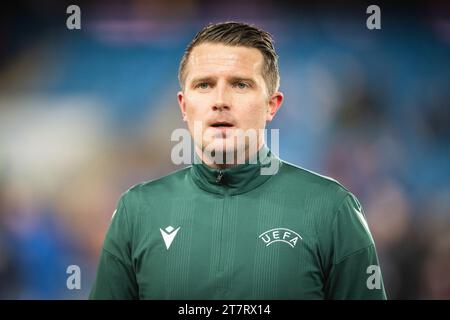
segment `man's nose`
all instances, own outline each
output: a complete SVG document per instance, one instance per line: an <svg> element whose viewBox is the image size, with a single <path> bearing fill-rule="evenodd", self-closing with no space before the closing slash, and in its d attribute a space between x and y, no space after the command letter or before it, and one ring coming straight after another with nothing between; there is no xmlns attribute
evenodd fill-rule
<svg viewBox="0 0 450 320"><path fill-rule="evenodd" d="M217 111L228 110L230 109L230 105L228 89L223 85L218 85L216 88L216 93L214 102L212 107L213 111Z"/></svg>

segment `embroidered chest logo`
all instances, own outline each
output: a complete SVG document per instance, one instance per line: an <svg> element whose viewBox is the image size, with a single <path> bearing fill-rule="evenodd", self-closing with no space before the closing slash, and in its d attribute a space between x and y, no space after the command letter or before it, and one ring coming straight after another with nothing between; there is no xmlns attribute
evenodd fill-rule
<svg viewBox="0 0 450 320"><path fill-rule="evenodd" d="M174 229L172 226L169 226L164 229L164 230L160 228L160 231L167 249L167 251L170 247L176 235L180 228Z"/></svg>
<svg viewBox="0 0 450 320"><path fill-rule="evenodd" d="M294 248L296 244L299 239L302 240L302 237L297 233L296 232L286 228L274 228L276 229L267 230L258 237L266 244L264 245L268 246L275 242L283 242L289 245L293 248Z"/></svg>

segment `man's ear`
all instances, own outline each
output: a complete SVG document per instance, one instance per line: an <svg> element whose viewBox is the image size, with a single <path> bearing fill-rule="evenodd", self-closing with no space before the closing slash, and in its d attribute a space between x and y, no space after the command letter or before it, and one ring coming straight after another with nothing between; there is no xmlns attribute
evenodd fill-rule
<svg viewBox="0 0 450 320"><path fill-rule="evenodd" d="M186 110L185 102L184 97L184 95L182 91L179 91L177 95L177 98L178 102L182 115L182 117L183 121L187 121Z"/></svg>
<svg viewBox="0 0 450 320"><path fill-rule="evenodd" d="M266 121L270 122L272 120L279 109L280 108L283 101L284 97L283 93L279 92L275 92L270 98L269 100L267 113L266 117Z"/></svg>

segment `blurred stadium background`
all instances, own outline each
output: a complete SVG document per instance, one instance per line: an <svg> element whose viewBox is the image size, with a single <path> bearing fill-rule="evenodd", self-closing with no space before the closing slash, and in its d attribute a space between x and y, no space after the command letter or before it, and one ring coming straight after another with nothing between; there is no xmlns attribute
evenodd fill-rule
<svg viewBox="0 0 450 320"><path fill-rule="evenodd" d="M335 178L349 188L361 201L377 245L387 293L390 299L450 299L450 6L444 2L388 3L350 2L338 5L330 1L316 1L312 4L285 3L277 1L120 1L17 1L1 8L0 18L0 299L87 299L95 274L99 251L118 197L133 184L158 177L178 168L170 162L171 131L183 126L176 101L178 64L186 44L201 27L211 22L234 20L255 23L273 34L280 57L281 89L285 94L285 103L270 128L280 128L280 156L287 161ZM372 32L366 28L366 9L369 4L380 4L382 29ZM81 7L81 30L68 30L66 8L71 3ZM73 264L81 267L81 290L68 290L66 268Z"/></svg>

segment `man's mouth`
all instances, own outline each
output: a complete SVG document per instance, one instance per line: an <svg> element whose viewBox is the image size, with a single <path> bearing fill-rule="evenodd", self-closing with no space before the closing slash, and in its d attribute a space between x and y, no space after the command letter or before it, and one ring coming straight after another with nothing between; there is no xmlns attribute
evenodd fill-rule
<svg viewBox="0 0 450 320"><path fill-rule="evenodd" d="M235 126L231 123L229 122L225 122L219 121L221 122L215 122L211 124L211 127L218 128L230 128Z"/></svg>

